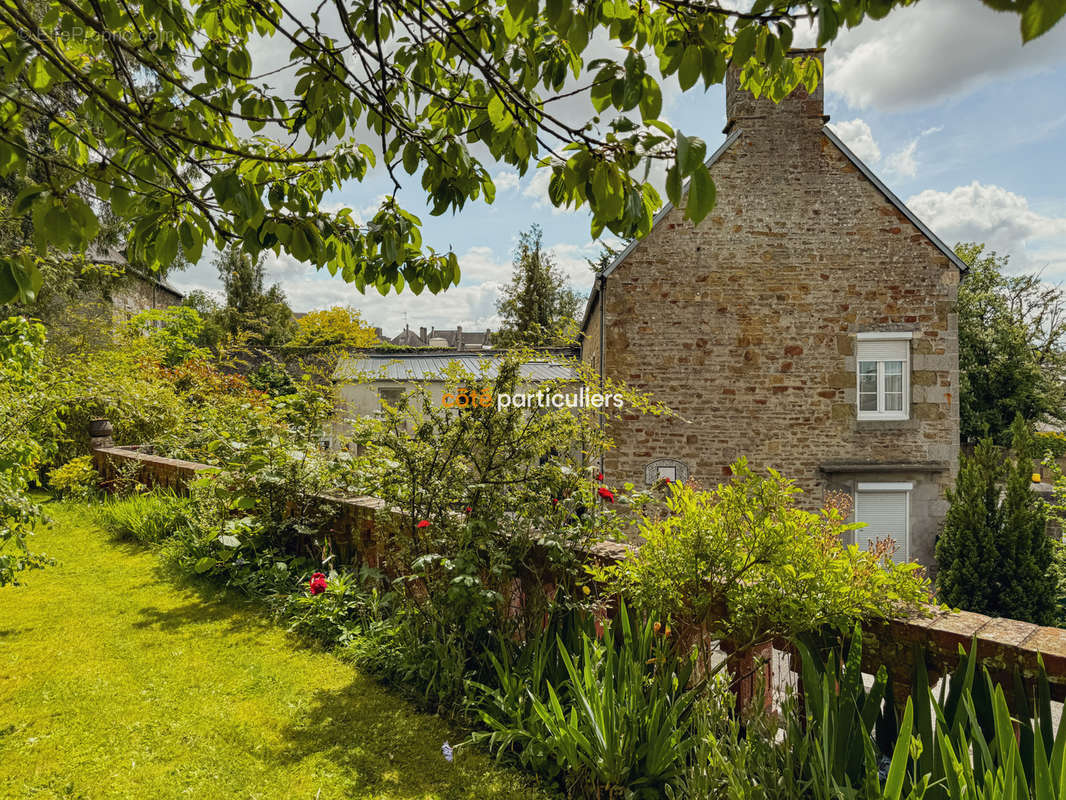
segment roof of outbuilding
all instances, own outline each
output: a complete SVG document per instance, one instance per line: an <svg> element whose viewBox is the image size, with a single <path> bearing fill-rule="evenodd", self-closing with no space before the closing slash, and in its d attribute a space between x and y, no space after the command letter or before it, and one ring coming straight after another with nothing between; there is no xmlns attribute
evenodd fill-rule
<svg viewBox="0 0 1066 800"><path fill-rule="evenodd" d="M504 353L484 351L470 353L450 351L439 353L369 353L351 356L343 360L338 366L335 377L339 379L363 377L389 381L430 381L443 379L445 369L451 364L457 364L468 372L478 375L494 376ZM537 382L572 379L578 377L574 368L560 359L556 360L547 356L542 360L530 360L521 366L521 378Z"/></svg>

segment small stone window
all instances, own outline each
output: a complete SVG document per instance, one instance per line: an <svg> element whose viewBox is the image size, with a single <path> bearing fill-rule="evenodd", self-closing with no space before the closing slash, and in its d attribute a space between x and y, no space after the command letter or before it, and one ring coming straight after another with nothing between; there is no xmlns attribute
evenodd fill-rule
<svg viewBox="0 0 1066 800"><path fill-rule="evenodd" d="M857 418L861 420L907 420L909 415L910 371L910 349L911 331L898 332L871 332L858 334L856 353L857 395Z"/></svg>
<svg viewBox="0 0 1066 800"><path fill-rule="evenodd" d="M645 466L645 483L650 486L663 479L668 479L672 481L686 481L689 476L689 470L686 464L676 459L663 458L654 460Z"/></svg>

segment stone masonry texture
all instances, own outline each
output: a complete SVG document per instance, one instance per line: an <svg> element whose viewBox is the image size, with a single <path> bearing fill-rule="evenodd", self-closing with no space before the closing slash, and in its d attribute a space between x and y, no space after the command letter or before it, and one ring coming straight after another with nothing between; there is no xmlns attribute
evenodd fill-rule
<svg viewBox="0 0 1066 800"><path fill-rule="evenodd" d="M932 567L934 538L947 508L944 491L953 481L959 452L957 304L958 268L825 136L821 86L810 97L801 87L778 106L738 89L736 72L727 76L727 131L740 130L739 136L711 167L717 190L717 207L697 226L683 219L681 209L671 209L606 279L605 302L596 306L584 332L583 357L595 368L604 345L606 375L659 398L680 416L666 419L632 413L611 425L616 448L605 456L608 481L643 483L645 464L657 458L684 460L695 479L708 488L729 477L729 464L745 455L754 468L774 467L799 483L805 506L819 507L826 489L854 491L857 481L911 481L911 557ZM856 334L863 331L911 331L910 419L900 422L856 420ZM857 471L825 470L829 463L866 465ZM606 343L600 343L599 313L606 314Z"/></svg>

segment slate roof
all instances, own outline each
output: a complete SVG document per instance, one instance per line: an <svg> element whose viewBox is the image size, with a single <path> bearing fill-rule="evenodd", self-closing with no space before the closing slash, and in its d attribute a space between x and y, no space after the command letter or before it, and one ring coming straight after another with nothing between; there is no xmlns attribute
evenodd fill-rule
<svg viewBox="0 0 1066 800"><path fill-rule="evenodd" d="M369 353L352 356L343 360L338 366L335 377L339 380L357 377L372 377L377 380L394 381L442 381L445 368L450 364L457 363L464 369L475 374L481 374L483 370L490 377L495 374L496 366L503 357L502 353L484 352L399 353ZM569 365L545 356L544 360L532 360L522 365L521 378L537 382L572 379L577 377L576 371Z"/></svg>

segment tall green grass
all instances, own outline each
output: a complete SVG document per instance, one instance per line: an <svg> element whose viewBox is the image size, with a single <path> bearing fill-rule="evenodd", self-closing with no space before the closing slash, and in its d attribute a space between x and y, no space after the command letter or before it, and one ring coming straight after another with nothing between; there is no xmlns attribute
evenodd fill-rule
<svg viewBox="0 0 1066 800"><path fill-rule="evenodd" d="M169 490L156 490L147 493L109 499L96 507L96 517L99 525L121 539L134 541L146 545L158 544L189 528L190 524L191 502L189 498L180 496Z"/></svg>

